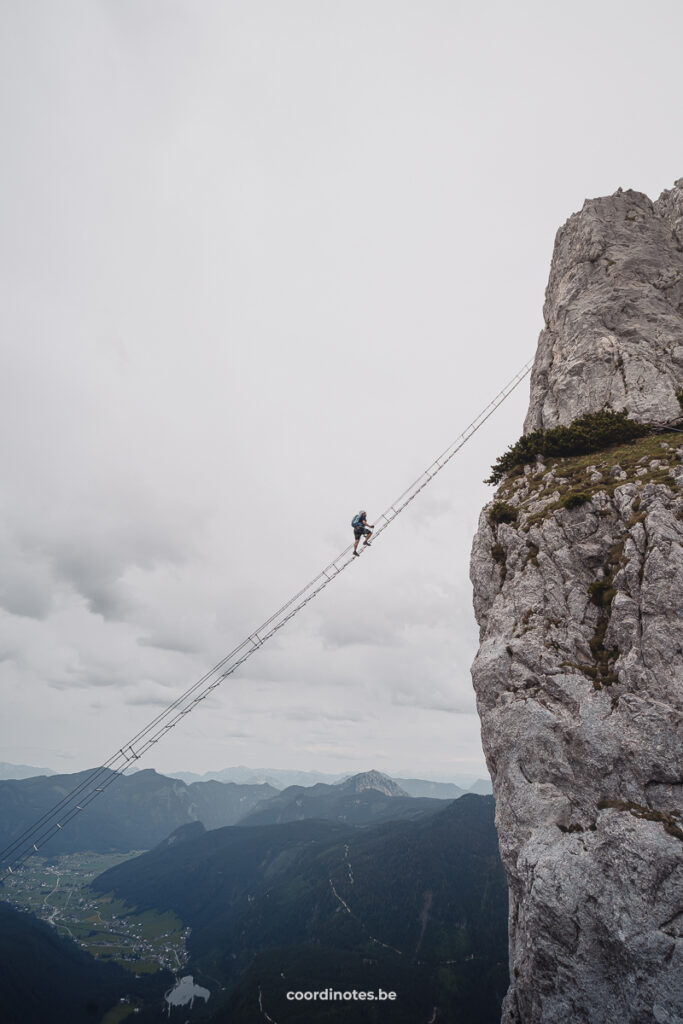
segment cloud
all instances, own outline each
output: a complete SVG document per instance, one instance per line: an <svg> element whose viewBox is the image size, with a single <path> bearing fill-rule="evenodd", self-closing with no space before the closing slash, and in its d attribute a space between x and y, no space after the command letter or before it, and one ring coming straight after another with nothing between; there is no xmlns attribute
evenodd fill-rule
<svg viewBox="0 0 683 1024"><path fill-rule="evenodd" d="M296 749L301 752L314 757L324 756L339 760L348 764L348 760L357 758L359 753L358 748L352 745L339 743L313 743L304 741L296 744ZM379 763L385 759L383 755L375 753L373 755Z"/></svg>
<svg viewBox="0 0 683 1024"><path fill-rule="evenodd" d="M329 621L322 626L320 634L325 646L332 650L347 647L393 647L402 643L399 625L392 621L382 612L378 613L367 609L353 609L343 618Z"/></svg>
<svg viewBox="0 0 683 1024"><path fill-rule="evenodd" d="M13 537L5 524L0 523L0 562L2 569L0 576L0 607L15 615L44 620L53 606L52 580L48 562L28 544L22 544Z"/></svg>
<svg viewBox="0 0 683 1024"><path fill-rule="evenodd" d="M54 689L62 691L72 689L107 688L123 688L130 685L130 670L125 666L116 666L112 663L95 663L81 660L78 655L74 655L74 661L64 669L64 675L46 680L48 685Z"/></svg>
<svg viewBox="0 0 683 1024"><path fill-rule="evenodd" d="M153 707L164 708L168 706L170 702L168 695L157 694L146 692L126 696L125 703L128 706L149 706Z"/></svg>
<svg viewBox="0 0 683 1024"><path fill-rule="evenodd" d="M587 161L558 160L562 137L535 146L539 110L525 102L542 53L570 68L584 43L579 26L556 48L544 46L550 25L525 36L500 4L500 16L519 46L495 46L482 19L462 24L452 4L426 19L405 4L389 24L375 11L366 21L360 49L354 12L336 4L311 28L305 17L212 3L167 17L150 5L92 5L40 20L31 4L14 4L0 46L11 104L0 110L8 207L0 240L0 269L7 284L0 314L5 345L0 383L0 424L5 450L0 528L1 671L14 708L0 723L7 744L22 736L95 764L103 746L116 748L145 707L161 708L231 649L351 542L350 518L363 502L375 516L445 448L530 355L538 331L548 260L556 228L586 195L614 190L616 165L637 188L666 187L677 155L675 133L659 131L665 149L628 149L631 104L623 103ZM198 769L206 758L289 761L308 768L348 759L446 764L457 747L482 760L467 669L478 644L466 567L489 464L520 432L527 393L521 388L360 559L246 664L162 745ZM677 32L663 40L654 21L648 30L658 72L631 88L664 128L676 119ZM540 104L551 114L591 102L596 83L557 74ZM500 154L520 141L530 160L508 160L508 188L496 188ZM490 239L505 220L505 243L497 251L493 302ZM610 18L598 16L591 39L612 40ZM504 102L490 106L488 84L509 83ZM644 30L626 25L626 43ZM479 158L462 161L468 145Z"/></svg>
<svg viewBox="0 0 683 1024"><path fill-rule="evenodd" d="M127 577L135 570L151 572L159 565L182 562L187 555L187 543L179 537L164 536L156 524L150 522L144 506L136 512L139 517L135 525L125 521L102 523L100 528L89 527L71 536L42 537L43 554L52 563L55 579L70 586L85 599L92 612L110 620L123 621L139 606L135 588Z"/></svg>
<svg viewBox="0 0 683 1024"><path fill-rule="evenodd" d="M325 708L317 708L309 706L289 707L281 708L275 712L278 718L294 721L320 724L329 723L356 723L367 720L365 715L353 714L347 711L333 712Z"/></svg>
<svg viewBox="0 0 683 1024"><path fill-rule="evenodd" d="M460 715L476 715L476 705L473 694L451 691L441 691L437 689L433 689L427 692L419 691L406 692L400 691L393 696L393 703L400 707L412 707Z"/></svg>
<svg viewBox="0 0 683 1024"><path fill-rule="evenodd" d="M161 632L157 632L139 637L136 642L141 646L146 647L154 647L163 650L186 654L195 654L199 652L201 646L196 642L190 641L174 634L165 635Z"/></svg>

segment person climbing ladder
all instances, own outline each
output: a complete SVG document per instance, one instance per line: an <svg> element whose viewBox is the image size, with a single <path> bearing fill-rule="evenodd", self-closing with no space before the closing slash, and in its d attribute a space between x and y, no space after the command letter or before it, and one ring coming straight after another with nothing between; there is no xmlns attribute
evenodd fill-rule
<svg viewBox="0 0 683 1024"><path fill-rule="evenodd" d="M149 749L163 738L246 661L348 567L358 555L357 549L348 558L349 546L272 615L207 672L175 698L130 740L119 748L68 792L0 852L0 881L6 880L19 867L59 833L100 794L119 778L125 775ZM532 360L526 364L455 440L399 497L378 520L377 533L384 531L410 504L449 462L519 385L531 370ZM359 514L357 535L355 517L352 525L356 536L355 549L361 537L365 536L365 547L369 544L375 526L369 526L364 511Z"/></svg>
<svg viewBox="0 0 683 1024"><path fill-rule="evenodd" d="M354 530L355 541L353 551L354 556L359 557L358 546L361 537L365 537L363 546L370 546L370 539L374 526L367 523L367 512L362 510L353 517L351 524Z"/></svg>

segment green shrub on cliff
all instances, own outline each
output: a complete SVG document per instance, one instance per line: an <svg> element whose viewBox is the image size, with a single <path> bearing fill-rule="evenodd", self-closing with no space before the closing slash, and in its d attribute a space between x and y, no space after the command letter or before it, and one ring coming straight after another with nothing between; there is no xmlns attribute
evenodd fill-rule
<svg viewBox="0 0 683 1024"><path fill-rule="evenodd" d="M502 523L506 523L510 524L516 521L517 516L517 512L513 507L506 503L501 501L493 502L488 514L489 520L494 526Z"/></svg>
<svg viewBox="0 0 683 1024"><path fill-rule="evenodd" d="M614 444L628 442L649 433L649 426L630 419L627 413L604 410L597 413L590 413L576 419L570 425L538 430L523 436L495 461L491 475L485 482L491 484L498 484L505 474L534 461L538 455L545 457L556 457L582 455L602 450Z"/></svg>

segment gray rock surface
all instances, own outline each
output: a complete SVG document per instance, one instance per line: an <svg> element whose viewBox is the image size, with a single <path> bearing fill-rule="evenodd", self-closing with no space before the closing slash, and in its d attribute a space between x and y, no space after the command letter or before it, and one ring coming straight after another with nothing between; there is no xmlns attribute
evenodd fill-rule
<svg viewBox="0 0 683 1024"><path fill-rule="evenodd" d="M496 495L514 521L492 523L489 505L482 513L473 546L471 572L481 643L472 670L486 756L494 787L501 852L510 884L510 988L503 1007L503 1024L683 1024L683 433L644 437L623 448L529 466L523 474L506 478ZM540 339L528 423L550 425L602 407L606 398L643 419L678 418L676 347L683 348L680 291L681 255L673 238L683 222L683 180L656 204L632 192L589 202L560 232L548 293L552 324ZM614 291L596 279L601 262L616 255ZM618 330L599 333L600 307L620 311ZM663 281L668 270L660 246L671 260L670 294L652 284L655 268ZM643 286L637 299L625 300L646 254ZM640 222L637 258L627 251ZM624 222L630 210L643 220Z"/></svg>
<svg viewBox="0 0 683 1024"><path fill-rule="evenodd" d="M531 381L530 407L524 426L525 432L571 422L575 417L607 407L627 411L635 419L651 422L669 422L682 413L675 393L683 387L683 178L654 203L646 195L628 190L585 202L581 211L571 216L557 234L544 307L545 328L540 335Z"/></svg>

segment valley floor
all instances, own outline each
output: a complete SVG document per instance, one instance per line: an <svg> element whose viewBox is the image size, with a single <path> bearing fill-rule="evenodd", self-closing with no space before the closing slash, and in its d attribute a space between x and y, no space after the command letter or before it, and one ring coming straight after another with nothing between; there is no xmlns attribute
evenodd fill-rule
<svg viewBox="0 0 683 1024"><path fill-rule="evenodd" d="M70 937L84 950L104 962L115 962L136 974L153 973L163 968L173 971L180 971L188 961L186 942L189 932L171 911L160 914L153 911L135 914L110 894L94 895L88 888L90 882L105 870L137 856L137 851L126 854L96 854L88 852L66 855L48 860L38 857L32 858L6 882L3 894L5 900L19 909L26 910L52 925L60 935Z"/></svg>

